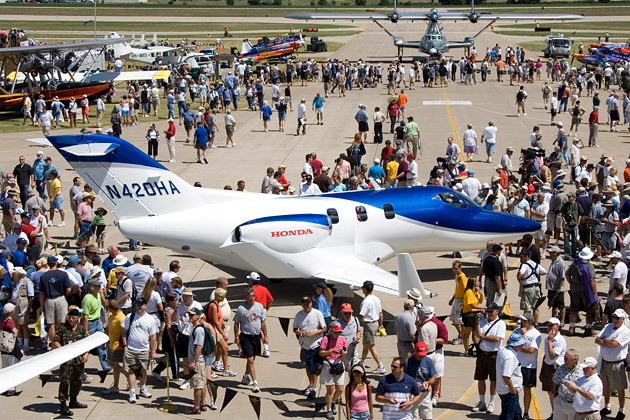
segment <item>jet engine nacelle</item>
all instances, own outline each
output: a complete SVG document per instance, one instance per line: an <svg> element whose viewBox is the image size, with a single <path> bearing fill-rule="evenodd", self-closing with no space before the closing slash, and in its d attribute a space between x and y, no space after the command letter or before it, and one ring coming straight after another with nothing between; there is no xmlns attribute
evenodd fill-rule
<svg viewBox="0 0 630 420"><path fill-rule="evenodd" d="M299 253L314 247L318 245L329 237L332 231L332 225L328 216L312 214L299 214L295 215L273 216L255 219L238 226L234 231L235 241L249 243L255 242L262 243L270 249L282 253Z"/></svg>

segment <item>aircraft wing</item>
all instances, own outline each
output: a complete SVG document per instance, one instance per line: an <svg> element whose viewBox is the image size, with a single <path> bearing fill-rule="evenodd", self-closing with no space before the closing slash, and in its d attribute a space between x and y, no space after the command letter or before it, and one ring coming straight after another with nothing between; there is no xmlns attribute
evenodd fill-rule
<svg viewBox="0 0 630 420"><path fill-rule="evenodd" d="M0 393L3 393L12 388L54 368L109 341L108 336L101 332L97 332L85 338L73 343L45 353L0 370Z"/></svg>
<svg viewBox="0 0 630 420"><path fill-rule="evenodd" d="M287 18L301 20L390 20L390 16L386 14L374 13L369 14L296 14L285 16ZM423 13L404 13L399 15L398 20L422 20L427 18L427 13Z"/></svg>
<svg viewBox="0 0 630 420"><path fill-rule="evenodd" d="M575 20L582 19L585 17L582 15L570 14L497 14L489 13L487 14L483 13L478 15L478 20L530 20L534 21L543 20ZM440 14L440 18L442 19L442 14Z"/></svg>
<svg viewBox="0 0 630 420"><path fill-rule="evenodd" d="M5 57L14 56L19 56L39 53L43 53L57 51L70 51L85 50L93 48L98 48L110 45L127 42L133 39L128 37L126 38L118 38L94 40L89 41L43 45L36 46L18 47L6 48L0 49L0 59Z"/></svg>

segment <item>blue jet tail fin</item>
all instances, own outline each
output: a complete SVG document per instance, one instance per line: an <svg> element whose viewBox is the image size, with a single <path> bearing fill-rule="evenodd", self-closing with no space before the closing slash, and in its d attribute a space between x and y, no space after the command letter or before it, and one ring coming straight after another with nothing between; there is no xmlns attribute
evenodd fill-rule
<svg viewBox="0 0 630 420"><path fill-rule="evenodd" d="M239 49L235 47L231 47L230 52L233 55L238 55L240 54Z"/></svg>
<svg viewBox="0 0 630 420"><path fill-rule="evenodd" d="M222 200L213 200L212 190L206 190L202 194L199 188L195 188L128 142L117 137L99 134L89 134L85 135L64 135L47 137L53 145L93 190L116 215L119 219L148 216L157 216L195 207Z"/></svg>

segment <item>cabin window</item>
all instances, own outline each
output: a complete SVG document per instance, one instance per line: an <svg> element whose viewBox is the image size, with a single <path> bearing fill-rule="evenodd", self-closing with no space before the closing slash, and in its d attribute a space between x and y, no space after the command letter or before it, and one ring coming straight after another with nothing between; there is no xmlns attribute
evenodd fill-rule
<svg viewBox="0 0 630 420"><path fill-rule="evenodd" d="M440 199L442 201L450 205L460 208L467 208L468 206L464 200L459 196L453 193L447 192L443 193L441 193L436 195L436 197Z"/></svg>
<svg viewBox="0 0 630 420"><path fill-rule="evenodd" d="M337 210L334 208L330 208L328 209L327 210L327 214L329 217L332 223L333 224L337 224L339 221L339 216Z"/></svg>
<svg viewBox="0 0 630 420"><path fill-rule="evenodd" d="M386 219L393 219L395 216L395 212L392 204L384 204L383 206L384 214Z"/></svg>
<svg viewBox="0 0 630 420"><path fill-rule="evenodd" d="M366 208L363 206L356 206L355 209L357 216L357 220L361 222L367 221L368 218Z"/></svg>

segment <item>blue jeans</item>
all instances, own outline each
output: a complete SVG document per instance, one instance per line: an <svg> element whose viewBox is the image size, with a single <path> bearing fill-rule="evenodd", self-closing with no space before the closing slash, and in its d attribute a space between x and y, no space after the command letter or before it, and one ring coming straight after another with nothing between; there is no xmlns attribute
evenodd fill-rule
<svg viewBox="0 0 630 420"><path fill-rule="evenodd" d="M136 249L138 245L137 246L137 241L133 239L129 239L129 248L130 250L134 250Z"/></svg>
<svg viewBox="0 0 630 420"><path fill-rule="evenodd" d="M391 125L390 129L390 133L394 133L395 131L395 127L397 116L390 116L390 121Z"/></svg>
<svg viewBox="0 0 630 420"><path fill-rule="evenodd" d="M575 258L577 255L577 247L578 229L577 225L573 226L564 225L564 253L565 257Z"/></svg>
<svg viewBox="0 0 630 420"><path fill-rule="evenodd" d="M235 111L239 110L238 109L238 105L239 95L234 95L233 93L232 97L232 101L234 108Z"/></svg>
<svg viewBox="0 0 630 420"><path fill-rule="evenodd" d="M566 97L561 98L560 101L559 110L563 112L567 112L568 100L569 98L565 96Z"/></svg>
<svg viewBox="0 0 630 420"><path fill-rule="evenodd" d="M174 119L175 112L174 111L174 105L173 103L169 103L168 105L167 103L168 113L168 118L172 118Z"/></svg>
<svg viewBox="0 0 630 420"><path fill-rule="evenodd" d="M90 237L91 237L92 232L91 231L91 227L92 223L89 221L82 221L80 224L80 230L79 235L80 237L84 237L86 239Z"/></svg>
<svg viewBox="0 0 630 420"><path fill-rule="evenodd" d="M45 182L42 178L42 180L35 180L36 188L36 189L39 194L40 198L45 199L47 198L47 196L45 192Z"/></svg>
<svg viewBox="0 0 630 420"><path fill-rule="evenodd" d="M107 362L107 353L103 346L98 346L97 351L100 363L103 370L110 370L111 368ZM100 319L97 319L92 321L88 321L88 331L90 335L96 332L104 332Z"/></svg>
<svg viewBox="0 0 630 420"><path fill-rule="evenodd" d="M29 184L19 185L20 189L20 200L22 204L22 207L24 208L26 207L25 204L28 199L28 193L30 186Z"/></svg>
<svg viewBox="0 0 630 420"><path fill-rule="evenodd" d="M499 395L501 402L501 412L498 420L522 420L522 413L521 408L519 402L519 393L514 394L508 393L503 395Z"/></svg>
<svg viewBox="0 0 630 420"><path fill-rule="evenodd" d="M184 101L179 101L178 103L178 107L179 117L181 118L186 110L186 102Z"/></svg>

